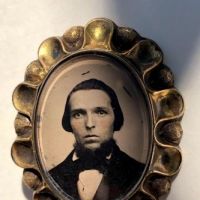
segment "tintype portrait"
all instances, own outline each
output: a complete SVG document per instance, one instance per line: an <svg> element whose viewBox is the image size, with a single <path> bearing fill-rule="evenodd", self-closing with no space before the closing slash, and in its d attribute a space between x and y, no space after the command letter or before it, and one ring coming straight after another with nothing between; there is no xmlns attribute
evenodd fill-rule
<svg viewBox="0 0 200 200"><path fill-rule="evenodd" d="M144 168L144 165L135 160L120 150L113 137L114 132L120 130L123 125L124 117L115 92L103 82L96 79L91 79L84 81L75 86L68 96L62 121L62 125L65 130L74 134L75 140L74 149L66 159L60 164L51 170L49 172L63 190L76 199L80 199L84 200L91 199L114 199L125 193L127 189L134 185L138 180ZM89 183L93 180L92 184Z"/></svg>
<svg viewBox="0 0 200 200"><path fill-rule="evenodd" d="M41 102L38 107L40 122L37 126L39 140L38 147L41 164L45 170L51 186L62 192L66 198L71 198L77 200L104 200L119 199L125 196L136 186L143 174L147 160L147 154L149 145L148 126L148 113L145 109L145 102L142 98L142 93L136 80L131 78L118 62L101 57L88 55L87 59L83 58L76 59L70 62L63 63L54 71L45 84L40 98Z"/></svg>

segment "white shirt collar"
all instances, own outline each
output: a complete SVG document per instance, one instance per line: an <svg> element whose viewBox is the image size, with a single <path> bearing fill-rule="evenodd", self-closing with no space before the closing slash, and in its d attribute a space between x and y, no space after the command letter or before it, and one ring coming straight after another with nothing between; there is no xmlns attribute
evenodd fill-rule
<svg viewBox="0 0 200 200"><path fill-rule="evenodd" d="M78 160L79 158L76 153L77 152L74 152L72 157L72 161ZM111 159L112 153L110 153L107 157L106 155L106 159L109 160Z"/></svg>

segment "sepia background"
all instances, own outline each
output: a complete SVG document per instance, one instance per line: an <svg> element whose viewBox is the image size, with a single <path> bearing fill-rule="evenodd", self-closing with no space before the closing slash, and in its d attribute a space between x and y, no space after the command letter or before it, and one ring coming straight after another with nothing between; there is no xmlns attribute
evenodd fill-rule
<svg viewBox="0 0 200 200"><path fill-rule="evenodd" d="M62 35L66 29L74 25L85 25L91 18L100 17L107 17L116 22L119 26L129 26L134 28L143 36L155 40L163 50L165 57L164 62L171 68L174 73L176 86L183 95L185 102L185 114L182 122L184 133L181 144L183 155L183 161L181 171L172 186L171 191L168 197L169 200L180 200L197 199L200 195L200 172L199 168L200 160L200 129L199 125L200 117L200 95L199 91L200 85L200 28L199 24L200 14L200 0L169 0L167 1L161 0L60 0L56 1L52 0L34 1L20 0L0 0L0 71L0 162L0 199L5 200L24 200L31 199L32 191L26 188L22 183L22 169L15 165L10 155L10 148L16 137L14 129L14 120L17 113L12 104L12 93L14 89L24 78L25 69L31 61L37 59L37 51L39 46L43 40L51 36Z"/></svg>

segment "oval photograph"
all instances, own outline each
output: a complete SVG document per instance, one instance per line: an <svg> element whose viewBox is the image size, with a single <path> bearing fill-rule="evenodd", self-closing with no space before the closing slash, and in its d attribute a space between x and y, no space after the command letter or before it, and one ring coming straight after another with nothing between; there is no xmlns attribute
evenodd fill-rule
<svg viewBox="0 0 200 200"><path fill-rule="evenodd" d="M64 59L56 65L46 78L40 89L35 110L34 136L36 155L41 170L49 186L59 198L63 199L86 200L104 200L125 199L134 192L141 181L149 163L152 146L152 125L149 99L146 93L141 80L133 65L122 59L104 52L93 51L76 54Z"/></svg>

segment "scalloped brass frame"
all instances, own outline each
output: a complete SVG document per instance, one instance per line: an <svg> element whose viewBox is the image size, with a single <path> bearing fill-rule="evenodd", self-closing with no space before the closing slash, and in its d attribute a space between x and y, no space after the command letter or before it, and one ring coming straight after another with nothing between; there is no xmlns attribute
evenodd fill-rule
<svg viewBox="0 0 200 200"><path fill-rule="evenodd" d="M16 164L24 169L23 176L23 180L26 185L34 190L33 197L34 200L50 199L58 199L50 189L44 179L36 161L33 145L33 124L32 117L38 89L51 68L58 62L65 57L75 52L89 50L100 50L126 58L134 64L149 96L153 115L152 124L153 122L153 137L152 152L148 168L139 186L130 199L137 200L156 200L169 192L173 178L179 171L182 158L179 146L178 146L182 135L182 131L180 123L183 115L184 106L182 97L174 86L173 74L167 66L163 64L163 54L160 48L154 41L141 37L135 30L125 27L119 27L109 19L100 18L91 20L85 27L75 26L68 30L60 37L51 37L42 42L38 51L38 59L30 63L26 70L24 82L18 85L14 91L13 96L13 103L18 112L15 122L15 129L17 134L17 138L12 147L11 152L13 160Z"/></svg>

